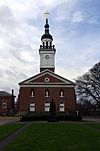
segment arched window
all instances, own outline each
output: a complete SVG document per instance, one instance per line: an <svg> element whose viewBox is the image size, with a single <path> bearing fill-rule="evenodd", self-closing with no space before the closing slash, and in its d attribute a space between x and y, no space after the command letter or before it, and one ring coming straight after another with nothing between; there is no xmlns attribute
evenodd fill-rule
<svg viewBox="0 0 100 151"><path fill-rule="evenodd" d="M49 97L49 90L47 88L45 91L45 97Z"/></svg>
<svg viewBox="0 0 100 151"><path fill-rule="evenodd" d="M34 89L31 89L30 93L30 97L35 97L35 94Z"/></svg>
<svg viewBox="0 0 100 151"><path fill-rule="evenodd" d="M32 102L30 104L30 112L34 112L35 110L35 104L36 103Z"/></svg>
<svg viewBox="0 0 100 151"><path fill-rule="evenodd" d="M62 97L64 97L64 90L62 89L61 88L59 96Z"/></svg>
<svg viewBox="0 0 100 151"><path fill-rule="evenodd" d="M50 102L48 101L46 101L44 105L44 110L47 112L49 112L50 108Z"/></svg>
<svg viewBox="0 0 100 151"><path fill-rule="evenodd" d="M64 103L65 102L61 101L59 107L60 112L64 112L65 108L64 110Z"/></svg>

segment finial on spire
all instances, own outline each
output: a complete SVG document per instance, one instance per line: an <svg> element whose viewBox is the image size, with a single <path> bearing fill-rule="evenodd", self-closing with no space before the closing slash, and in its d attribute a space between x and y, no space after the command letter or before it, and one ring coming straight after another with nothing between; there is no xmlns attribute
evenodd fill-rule
<svg viewBox="0 0 100 151"><path fill-rule="evenodd" d="M47 10L44 14L45 18L48 19L48 16L49 14Z"/></svg>

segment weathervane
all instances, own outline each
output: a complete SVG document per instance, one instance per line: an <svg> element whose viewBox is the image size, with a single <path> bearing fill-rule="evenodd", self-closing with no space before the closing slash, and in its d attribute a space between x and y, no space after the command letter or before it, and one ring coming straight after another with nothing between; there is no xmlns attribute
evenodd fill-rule
<svg viewBox="0 0 100 151"><path fill-rule="evenodd" d="M49 14L47 10L44 14L45 18L48 19L48 16Z"/></svg>

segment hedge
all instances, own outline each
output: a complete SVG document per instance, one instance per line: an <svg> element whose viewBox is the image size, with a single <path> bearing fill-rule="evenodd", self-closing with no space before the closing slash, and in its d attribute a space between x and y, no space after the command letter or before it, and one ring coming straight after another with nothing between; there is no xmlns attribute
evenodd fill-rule
<svg viewBox="0 0 100 151"><path fill-rule="evenodd" d="M21 121L53 121L49 119L51 119L51 118L49 114L50 113L35 113L33 114L28 114L24 115L21 117ZM63 114L65 113L61 114L57 113L56 114L54 121L82 121L82 116L78 115L80 116L78 116L74 114Z"/></svg>

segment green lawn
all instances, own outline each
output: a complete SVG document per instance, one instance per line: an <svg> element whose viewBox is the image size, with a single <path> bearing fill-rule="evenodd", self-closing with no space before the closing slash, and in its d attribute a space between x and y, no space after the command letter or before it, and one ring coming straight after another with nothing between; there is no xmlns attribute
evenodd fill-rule
<svg viewBox="0 0 100 151"><path fill-rule="evenodd" d="M19 128L23 126L20 124L9 124L7 125L0 125L0 140L1 140L12 133Z"/></svg>
<svg viewBox="0 0 100 151"><path fill-rule="evenodd" d="M19 151L99 151L100 149L100 130L83 124L79 124L61 123L34 123L30 125L29 125L24 132L19 135L19 137L10 144L7 146L5 151L14 151L12 150Z"/></svg>
<svg viewBox="0 0 100 151"><path fill-rule="evenodd" d="M100 123L92 123L94 124L91 124L89 125L95 128L100 129Z"/></svg>

